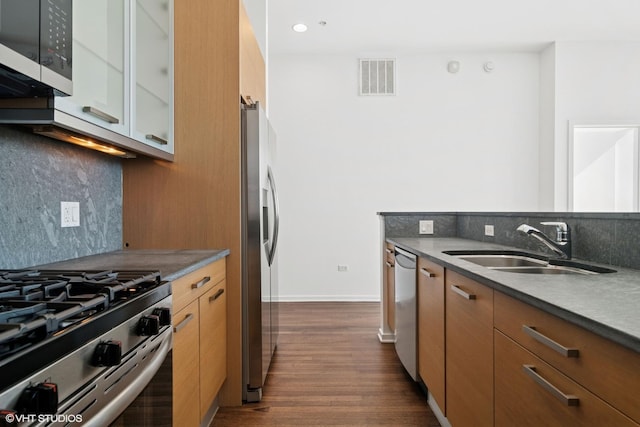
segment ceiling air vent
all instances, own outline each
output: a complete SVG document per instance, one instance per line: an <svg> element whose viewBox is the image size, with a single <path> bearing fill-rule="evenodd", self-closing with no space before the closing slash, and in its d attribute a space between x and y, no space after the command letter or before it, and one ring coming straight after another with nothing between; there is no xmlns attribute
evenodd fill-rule
<svg viewBox="0 0 640 427"><path fill-rule="evenodd" d="M359 95L367 96L372 95L395 95L395 59L359 59Z"/></svg>

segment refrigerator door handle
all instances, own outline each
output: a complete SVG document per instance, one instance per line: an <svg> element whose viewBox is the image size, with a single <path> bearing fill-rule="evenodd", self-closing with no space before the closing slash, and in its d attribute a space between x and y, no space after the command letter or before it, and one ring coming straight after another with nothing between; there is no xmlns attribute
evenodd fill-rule
<svg viewBox="0 0 640 427"><path fill-rule="evenodd" d="M268 264L272 265L275 255L275 253L278 241L279 227L279 204L277 191L272 171L270 167L268 167L267 176L271 190L271 194L273 202L274 210L274 226L273 231L272 242L268 256Z"/></svg>

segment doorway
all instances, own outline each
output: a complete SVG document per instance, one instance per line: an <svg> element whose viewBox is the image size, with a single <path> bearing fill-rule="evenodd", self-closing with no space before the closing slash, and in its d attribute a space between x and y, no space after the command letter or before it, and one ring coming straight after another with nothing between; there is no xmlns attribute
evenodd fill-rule
<svg viewBox="0 0 640 427"><path fill-rule="evenodd" d="M640 125L629 126L611 125L584 125L570 124L568 194L569 211L578 212L637 212L639 208L639 162L638 139Z"/></svg>

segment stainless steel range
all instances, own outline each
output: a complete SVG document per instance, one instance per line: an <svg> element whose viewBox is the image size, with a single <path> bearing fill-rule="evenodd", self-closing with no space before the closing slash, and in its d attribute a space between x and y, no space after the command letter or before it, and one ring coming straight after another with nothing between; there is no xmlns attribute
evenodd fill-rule
<svg viewBox="0 0 640 427"><path fill-rule="evenodd" d="M0 270L0 425L39 426L61 426L66 425L105 426L113 422L147 385L164 360L171 347L171 283L162 280L158 271L34 271L30 270L12 271Z"/></svg>

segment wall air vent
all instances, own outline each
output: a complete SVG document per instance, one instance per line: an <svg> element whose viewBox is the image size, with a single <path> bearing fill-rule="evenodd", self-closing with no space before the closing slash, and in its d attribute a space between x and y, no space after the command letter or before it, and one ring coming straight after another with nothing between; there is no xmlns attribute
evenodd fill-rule
<svg viewBox="0 0 640 427"><path fill-rule="evenodd" d="M376 95L395 95L395 59L359 59L359 95L365 96Z"/></svg>

